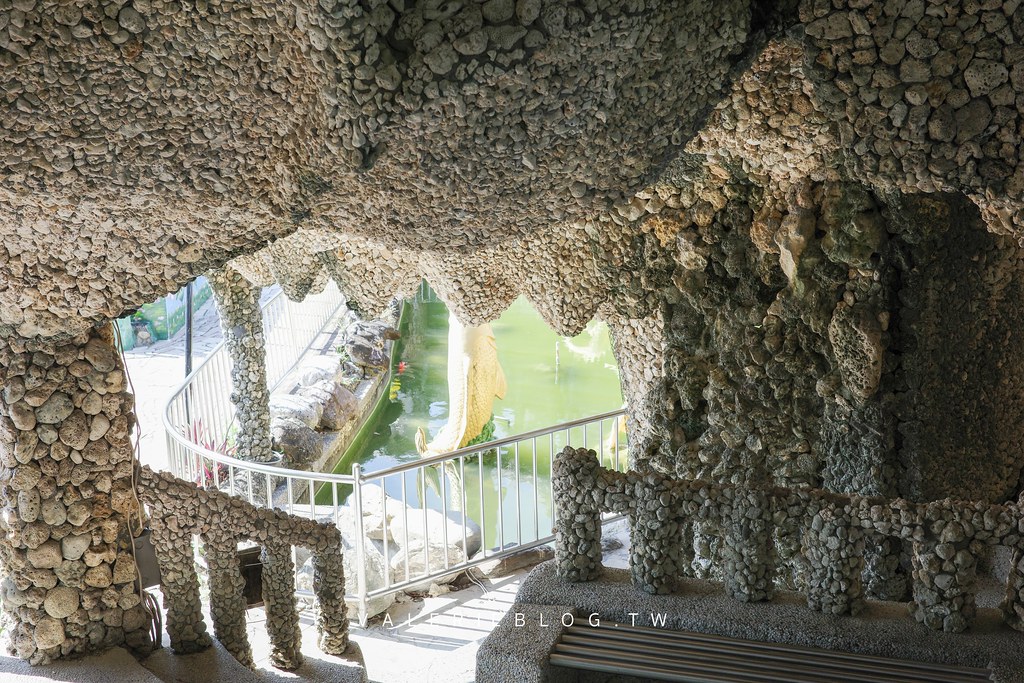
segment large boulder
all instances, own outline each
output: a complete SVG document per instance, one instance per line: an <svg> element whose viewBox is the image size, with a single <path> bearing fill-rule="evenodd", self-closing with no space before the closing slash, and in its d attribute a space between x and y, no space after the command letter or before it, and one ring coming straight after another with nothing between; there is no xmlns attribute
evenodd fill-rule
<svg viewBox="0 0 1024 683"><path fill-rule="evenodd" d="M346 331L346 341L358 340L373 348L384 348L385 342L398 339L401 335L395 328L380 320L372 321L358 321L352 324Z"/></svg>
<svg viewBox="0 0 1024 683"><path fill-rule="evenodd" d="M466 561L466 556L462 549L450 541L446 546L441 538L430 538L425 541L422 536L414 540L410 539L409 545L399 548L397 552L390 556L389 561L392 582L395 583L415 578L428 572L435 572ZM411 591L425 590L433 583L442 584L453 580L462 572L456 571L404 588Z"/></svg>
<svg viewBox="0 0 1024 683"><path fill-rule="evenodd" d="M385 567L383 554L376 543L365 543L363 557L365 572L366 590L370 591L383 587L385 583ZM351 538L343 533L343 561L347 595L353 595L358 591L357 558L356 550ZM372 617L385 611L395 602L395 593L372 598L367 604L367 616ZM312 590L313 584L313 573L312 558L308 557L297 572L297 585L299 589ZM346 599L350 618L357 619L359 606L358 600Z"/></svg>
<svg viewBox="0 0 1024 683"><path fill-rule="evenodd" d="M448 511L447 517L440 511L409 506L403 515L401 501L394 500L395 505L389 505L388 531L396 544L404 546L407 537L410 546L416 543L422 544L425 528L427 538L440 543L446 538L450 546L456 548L468 557L472 557L482 546L482 531L479 525L458 511ZM463 533L463 519L465 519L465 545Z"/></svg>
<svg viewBox="0 0 1024 683"><path fill-rule="evenodd" d="M306 423L294 417L280 417L272 420L271 425L271 432L274 451L280 451L284 456L283 465L287 467L301 466L316 458L322 448L322 440L320 435Z"/></svg>
<svg viewBox="0 0 1024 683"><path fill-rule="evenodd" d="M305 424L312 429L316 429L320 423L324 409L323 403L314 396L307 395L303 393L295 394L273 394L269 401L269 408L272 421L278 418L293 418Z"/></svg>
<svg viewBox="0 0 1024 683"><path fill-rule="evenodd" d="M300 386L310 386L324 381L337 382L342 378L342 368L337 358L330 356L313 356L303 360L298 372Z"/></svg>
<svg viewBox="0 0 1024 683"><path fill-rule="evenodd" d="M344 386L329 380L324 380L313 384L299 388L299 394L305 398L316 402L321 407L321 415L317 427L323 430L337 431L358 417L358 400L354 394Z"/></svg>
<svg viewBox="0 0 1024 683"><path fill-rule="evenodd" d="M390 517L401 503L386 495L382 496L383 490L379 485L371 484L362 485L362 496L363 532L369 539L385 541L385 519ZM355 534L354 509L351 507L354 501L350 498L347 505L340 509L338 525L342 530L343 534L348 533ZM386 532L390 540L390 527Z"/></svg>

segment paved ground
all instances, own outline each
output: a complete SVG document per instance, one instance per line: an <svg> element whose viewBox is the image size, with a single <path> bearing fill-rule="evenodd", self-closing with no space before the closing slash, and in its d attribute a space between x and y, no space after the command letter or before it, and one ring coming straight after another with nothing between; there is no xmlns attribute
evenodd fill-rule
<svg viewBox="0 0 1024 683"><path fill-rule="evenodd" d="M148 346L139 346L125 353L127 371L135 390L142 463L156 469L167 469L167 453L162 418L163 410L172 393L185 379L185 334L183 329L171 339L156 342ZM193 349L193 368L197 365L217 347L222 338L217 311L212 297L194 316Z"/></svg>

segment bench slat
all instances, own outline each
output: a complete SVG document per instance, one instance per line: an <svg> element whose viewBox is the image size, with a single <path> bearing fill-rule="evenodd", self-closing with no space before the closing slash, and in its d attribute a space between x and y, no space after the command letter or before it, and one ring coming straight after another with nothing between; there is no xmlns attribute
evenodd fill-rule
<svg viewBox="0 0 1024 683"><path fill-rule="evenodd" d="M762 648L746 647L746 643L732 639L725 640L680 638L652 638L645 632L640 640L630 633L631 627L605 629L601 628L575 627L564 633L562 642L583 645L597 644L610 649L635 650L639 646L644 650L663 654L680 653L679 656L716 656L721 655L753 659L783 661L792 664L795 656L815 667L846 670L852 665L863 675L874 674L882 676L881 681L889 681L893 675L901 675L908 681L919 681L923 683L960 683L966 674L974 674L980 682L989 680L989 671L982 669L916 662L907 660L849 656L833 657L831 652L822 650L791 649L783 647Z"/></svg>
<svg viewBox="0 0 1024 683"><path fill-rule="evenodd" d="M552 664L576 669L644 676L651 679L692 683L831 683L838 680L851 683L978 683L991 680L991 672L985 669L829 651L821 649L654 628L603 624L599 626L573 626L568 628L553 649L550 658Z"/></svg>
<svg viewBox="0 0 1024 683"><path fill-rule="evenodd" d="M567 634L560 641L567 646L579 646L603 656L607 653L618 652L631 656L638 651L670 661L701 661L761 670L777 667L785 668L794 674L808 674L814 682L829 673L834 681L836 676L848 676L852 667L864 683L890 683L894 674L899 674L906 683L959 683L964 677L937 677L935 672L897 668L887 670L878 665L857 665L847 662L837 662L824 659L809 660L780 652L769 653L745 652L739 647L730 645L717 648L713 645L671 645L648 643L640 645L630 641L581 637Z"/></svg>

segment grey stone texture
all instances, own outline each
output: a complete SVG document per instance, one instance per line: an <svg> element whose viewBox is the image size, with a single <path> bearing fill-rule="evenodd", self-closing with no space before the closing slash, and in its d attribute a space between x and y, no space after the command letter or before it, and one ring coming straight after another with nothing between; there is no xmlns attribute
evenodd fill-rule
<svg viewBox="0 0 1024 683"><path fill-rule="evenodd" d="M23 335L50 334L109 318L177 287L253 245L285 237L298 228L370 236L379 242L433 250L437 261L450 261L449 247L465 250L532 235L555 223L594 212L640 188L693 133L705 110L690 103L717 100L727 84L733 61L749 48L751 12L743 0L670 4L530 3L510 14L511 2L484 13L481 5L402 4L302 3L295 12L270 1L196 16L156 2L143 2L111 19L98 7L60 11L41 0L6 24L0 65L9 99L20 104L5 125L0 157L19 180L4 189L0 224L25 226L4 242L17 254L51 254L73 278L93 279L101 270L93 251L48 248L79 243L101 222L176 227L135 231L123 241L121 265L102 269L107 293L99 300L70 287L53 300L56 311L17 303L33 287L24 281L3 292L3 322ZM78 103L75 77L87 64L100 90ZM307 257L280 240L273 245L270 265ZM58 214L48 208L85 201L94 209ZM40 98L33 93L41 81L68 97ZM46 191L16 192L42 178L54 179ZM300 294L315 274L304 269L293 293ZM636 152L623 162L623 142L638 142ZM74 135L57 122L80 116ZM150 198L134 204L130 187ZM28 268L49 267L34 259Z"/></svg>
<svg viewBox="0 0 1024 683"><path fill-rule="evenodd" d="M298 518L277 510L256 507L226 493L201 489L168 473L156 473L142 467L140 499L151 508L153 538L159 562L171 647L181 654L205 650L211 643L201 609L193 537L203 538L210 578L210 603L216 637L243 664L252 664L252 655L246 632L245 609L237 552L240 541L262 545L263 595L271 644L271 663L278 668L294 669L302 663L295 591L295 572L290 546L302 547L313 553L315 572L313 587L320 613L317 620L320 648L328 654L343 655L349 646L340 532L334 525Z"/></svg>
<svg viewBox="0 0 1024 683"><path fill-rule="evenodd" d="M555 563L559 576L570 582L594 581L602 574L599 528L602 513L629 514L632 541L629 565L636 588L650 594L673 593L684 576L677 562L686 541L679 531L681 521L700 522L724 536L722 565L725 593L742 602L764 601L773 598L774 527L789 524L799 530L804 544L799 554L809 571L803 588L809 608L835 615L858 613L863 607L864 534L868 532L913 543L913 593L915 618L933 629L956 633L967 629L976 617L975 586L977 564L985 546L1018 547L1024 534L1024 516L1018 504L994 505L950 499L916 504L906 500L833 493L820 489L718 484L698 479L676 479L653 472L618 472L601 467L593 450L565 448L556 461L554 487L558 512ZM1007 598L1003 608L1008 626L1019 628L1019 574L1011 570L1006 580Z"/></svg>
<svg viewBox="0 0 1024 683"><path fill-rule="evenodd" d="M498 683L506 681L521 681L525 683L575 683L577 679L575 673L549 664L548 655L569 624L580 618L587 618L576 607L551 604L523 604L516 602L491 632L477 652L476 683Z"/></svg>
<svg viewBox="0 0 1024 683"><path fill-rule="evenodd" d="M275 281L297 299L334 279L359 314L373 317L425 277L453 313L467 326L488 322L523 294L559 334L575 334L595 315L609 322L624 389L632 464L644 477L638 485L599 474L594 481L643 498L657 515L676 478L706 483L717 514L672 511L636 535L662 555L639 556L633 567L646 591L669 591L675 576L722 577L732 595L752 602L769 598L772 584L801 589L812 579L847 587L810 597L820 609L855 610L861 596L902 599L915 592L923 621L954 630L969 620L977 524L948 544L922 522L865 522L858 500L903 500L932 525L967 514L950 497L1000 504L1018 497L1022 480L1022 302L1024 7L1016 0L815 0L652 3L560 0L472 3L301 2L289 8L267 0L206 12L148 0L123 5L72 7L50 0L24 0L0 10L0 87L9 111L0 132L0 321L3 406L4 509L16 529L11 541L41 591L68 581L103 592L118 585L106 548L85 548L50 531L105 518L88 499L125 477L121 452L132 414L117 361L91 330L212 269L234 350L241 457L269 459L270 436L254 290ZM822 530L861 526L838 550L811 528L803 494L761 497L775 487L843 494L819 520ZM566 518L580 577L599 574L598 530ZM57 476L89 494L54 505ZM576 514L588 518L593 504L581 493ZM203 633L182 631L177 642L201 642ZM88 637L103 643L108 625L95 626ZM20 652L38 654L19 631ZM850 580L863 556L862 585ZM683 499L701 511L708 497ZM186 539L164 528L167 544ZM194 578L176 577L189 595ZM181 603L183 624L196 605ZM47 646L58 631L46 621Z"/></svg>
<svg viewBox="0 0 1024 683"><path fill-rule="evenodd" d="M273 459L270 427L269 390L266 371L266 354L262 315L259 303L261 289L253 285L234 269L228 268L221 271L212 271L206 274L216 300L225 342L232 361L231 374L231 400L235 407L235 419L238 426L234 454L241 459L259 462L267 462Z"/></svg>
<svg viewBox="0 0 1024 683"><path fill-rule="evenodd" d="M965 633L946 633L908 622L905 603L869 600L860 615L838 618L833 614L807 610L803 595L781 589L770 604L735 601L723 592L720 583L684 578L678 595L651 595L635 590L629 571L610 568L594 582L571 583L558 576L555 561L537 566L521 584L514 604L526 615L542 606L566 605L582 616L576 623L583 624L591 613L604 625L613 622L648 627L687 630L752 640L822 648L851 653L992 669L995 683L1013 683L1024 678L1024 652L1018 647L1020 633L1004 628L997 609L980 609L975 626ZM535 650L522 652L522 661L536 661L551 648L542 630L533 630L540 633ZM489 637L480 652L492 646ZM494 682L517 679L494 677Z"/></svg>
<svg viewBox="0 0 1024 683"><path fill-rule="evenodd" d="M132 495L132 460L133 397L127 390L125 374L109 327L96 329L60 344L37 340L5 340L0 343L0 383L4 388L0 405L0 496L6 512L0 544L0 587L10 654L36 664L122 645L142 650L149 646L148 621L135 588L136 572L128 544L130 520L137 529L138 506ZM12 417L19 412L36 418L18 423ZM102 431L88 428L102 419ZM53 440L50 426L63 436ZM95 404L87 415L81 406Z"/></svg>

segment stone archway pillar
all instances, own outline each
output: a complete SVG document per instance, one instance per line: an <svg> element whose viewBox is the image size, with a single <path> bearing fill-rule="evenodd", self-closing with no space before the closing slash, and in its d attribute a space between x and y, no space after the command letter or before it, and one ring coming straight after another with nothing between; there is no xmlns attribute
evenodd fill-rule
<svg viewBox="0 0 1024 683"><path fill-rule="evenodd" d="M138 595L129 524L138 529L138 503L132 489L134 464L131 432L135 423L133 395L127 391L125 371L113 343L111 327L94 329L65 343L11 339L0 340L0 500L4 508L0 528L0 584L10 653L36 664L122 644L141 649L149 644L149 618Z"/></svg>
<svg viewBox="0 0 1024 683"><path fill-rule="evenodd" d="M266 372L266 353L261 311L259 303L261 288L253 286L240 273L229 267L207 274L217 305L226 346L232 361L232 402L235 406L238 431L236 442L237 458L264 463L272 459L269 404L269 391Z"/></svg>
<svg viewBox="0 0 1024 683"><path fill-rule="evenodd" d="M663 365L664 345L663 318L660 313L646 318L631 319L617 314L608 314L603 316L609 327L613 351L618 365L627 415L626 423L631 467L638 462L652 464L656 469L675 474L668 456L668 427L665 415L666 392Z"/></svg>

